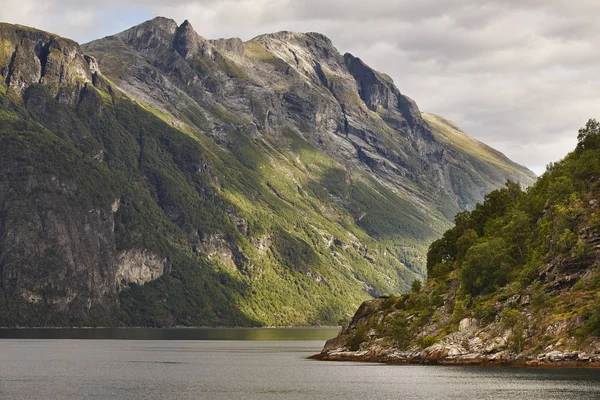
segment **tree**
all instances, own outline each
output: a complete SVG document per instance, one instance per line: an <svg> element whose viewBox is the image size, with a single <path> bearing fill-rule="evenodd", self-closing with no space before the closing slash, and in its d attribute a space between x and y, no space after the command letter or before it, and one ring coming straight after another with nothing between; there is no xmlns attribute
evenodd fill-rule
<svg viewBox="0 0 600 400"><path fill-rule="evenodd" d="M577 138L578 140L577 150L580 151L587 149L593 148L597 148L599 144L600 140L600 123L595 119L591 119L586 123L585 127L579 129Z"/></svg>
<svg viewBox="0 0 600 400"><path fill-rule="evenodd" d="M510 248L512 252L512 256L516 259L523 261L525 258L527 251L527 241L531 234L531 225L529 216L524 212L520 210L512 210L505 218L505 224L501 230L502 236L507 243L510 243Z"/></svg>
<svg viewBox="0 0 600 400"><path fill-rule="evenodd" d="M458 238L457 243L457 259L460 263L463 260L468 250L477 242L478 236L474 229L467 229L463 234L463 235Z"/></svg>
<svg viewBox="0 0 600 400"><path fill-rule="evenodd" d="M422 286L422 282L420 280L416 279L412 282L411 288L411 292L417 294L421 291Z"/></svg>
<svg viewBox="0 0 600 400"><path fill-rule="evenodd" d="M509 274L513 263L509 254L509 250L505 241L501 238L494 238L492 240L474 245L468 251L461 268L461 282L463 292L474 296L491 292L499 287L503 286L507 283Z"/></svg>

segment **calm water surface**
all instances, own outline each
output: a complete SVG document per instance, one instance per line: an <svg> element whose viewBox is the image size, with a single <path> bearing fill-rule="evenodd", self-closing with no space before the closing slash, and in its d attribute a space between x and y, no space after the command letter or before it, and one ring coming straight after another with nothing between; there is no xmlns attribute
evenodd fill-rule
<svg viewBox="0 0 600 400"><path fill-rule="evenodd" d="M533 400L566 399L600 399L600 370L548 370L497 368L414 366L392 366L372 364L311 361L305 358L321 350L324 340L289 340L289 335L296 339L301 338L302 332L287 330L288 340L125 340L101 339L0 339L0 399L293 399L529 399ZM308 336L327 335L322 332L303 332ZM260 330L274 338L274 330ZM254 331L255 338L265 337Z"/></svg>

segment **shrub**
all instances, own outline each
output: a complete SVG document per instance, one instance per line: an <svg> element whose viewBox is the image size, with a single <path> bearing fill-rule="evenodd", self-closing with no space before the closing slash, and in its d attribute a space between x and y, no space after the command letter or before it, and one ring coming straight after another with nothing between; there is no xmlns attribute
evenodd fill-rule
<svg viewBox="0 0 600 400"><path fill-rule="evenodd" d="M367 328L366 324L360 323L359 324L351 335L348 341L348 346L351 351L358 351L361 344L367 340Z"/></svg>
<svg viewBox="0 0 600 400"><path fill-rule="evenodd" d="M391 323L390 335L394 341L395 341L399 348L405 348L408 344L411 337L407 321L406 314L400 313Z"/></svg>
<svg viewBox="0 0 600 400"><path fill-rule="evenodd" d="M550 298L548 294L544 290L540 281L535 281L532 287L531 302L533 306L537 309L544 307L548 302Z"/></svg>
<svg viewBox="0 0 600 400"><path fill-rule="evenodd" d="M516 353L521 353L524 347L525 337L525 332L524 327L523 318L522 314L518 311L514 309L504 309L501 314L502 318L502 322L507 328L511 329L511 334L508 339L508 346L510 350Z"/></svg>
<svg viewBox="0 0 600 400"><path fill-rule="evenodd" d="M560 235L557 240L556 243L557 250L562 253L564 253L571 250L576 242L577 238L574 232L569 229L565 229Z"/></svg>
<svg viewBox="0 0 600 400"><path fill-rule="evenodd" d="M475 318L480 321L482 325L486 325L494 321L496 317L498 311L492 304L486 303L480 303L474 308L473 313Z"/></svg>
<svg viewBox="0 0 600 400"><path fill-rule="evenodd" d="M411 292L415 294L418 294L421 290L422 286L422 282L419 280L417 279L413 281L411 287Z"/></svg>
<svg viewBox="0 0 600 400"><path fill-rule="evenodd" d="M571 253L574 258L580 259L584 259L589 257L593 255L593 249L590 245L586 243L585 243L580 237L575 245L572 249Z"/></svg>
<svg viewBox="0 0 600 400"><path fill-rule="evenodd" d="M423 348L426 348L431 346L436 343L437 339L435 336L431 336L425 335L427 336L422 336L418 338L417 339L417 344Z"/></svg>

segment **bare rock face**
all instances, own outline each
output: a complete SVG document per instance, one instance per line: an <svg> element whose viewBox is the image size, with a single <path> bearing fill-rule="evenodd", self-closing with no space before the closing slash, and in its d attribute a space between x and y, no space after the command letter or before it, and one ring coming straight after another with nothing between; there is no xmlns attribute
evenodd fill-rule
<svg viewBox="0 0 600 400"><path fill-rule="evenodd" d="M459 331L461 332L465 332L473 330L477 328L477 320L474 318L463 318L459 323Z"/></svg>
<svg viewBox="0 0 600 400"><path fill-rule="evenodd" d="M207 41L196 33L187 19L182 25L178 27L175 36L173 45L175 49L184 59L188 60L198 56L211 58L212 54L212 48Z"/></svg>
<svg viewBox="0 0 600 400"><path fill-rule="evenodd" d="M141 285L152 281L158 278L168 271L168 264L166 258L162 258L150 252L133 249L120 253L117 258L117 269L115 278L116 282L117 291L126 287L132 284Z"/></svg>
<svg viewBox="0 0 600 400"><path fill-rule="evenodd" d="M232 56L240 58L244 56L245 52L244 45L241 39L237 38L231 38L229 39L222 39L210 40L210 43L217 49L222 52Z"/></svg>
<svg viewBox="0 0 600 400"><path fill-rule="evenodd" d="M113 213L99 206L78 200L81 188L72 181L64 181L51 176L46 180L35 174L29 176L24 187L19 187L11 183L15 165L4 164L0 179L0 210L2 231L6 232L0 238L3 251L0 257L2 289L8 298L15 294L30 303L43 302L58 311L70 310L75 315L84 316L93 305L107 304L106 294L117 293L106 277L116 273L110 267L115 262L113 222ZM13 206L19 200L14 197L31 199L30 204L17 208Z"/></svg>
<svg viewBox="0 0 600 400"><path fill-rule="evenodd" d="M371 111L377 112L380 107L386 110L392 111L402 116L406 122L408 126L412 129L419 125L424 125L421 118L421 114L415 102L401 94L399 90L395 86L391 78L375 71L369 67L360 59L347 52L344 56L345 63L349 71L353 76L357 83L360 96ZM402 128L402 125L398 125L397 128Z"/></svg>
<svg viewBox="0 0 600 400"><path fill-rule="evenodd" d="M159 17L111 37L100 39L84 45L85 51L97 58L103 72L128 92L176 117L191 108L201 109L209 125L200 127L220 143L227 144L230 133L241 126L253 135L277 135L288 129L298 132L350 170L361 170L374 175L382 182L419 207L436 208L440 196L459 206L443 211L450 219L457 210L472 208L490 188L478 168L466 157L436 138L413 100L401 93L388 76L372 69L352 54L341 55L326 36L316 33L281 32L262 35L244 43L237 39L221 39L208 41L196 33L188 21L178 26L174 21ZM533 174L523 169L516 172L502 173L492 178L496 187L511 179L520 181L527 187L534 179ZM214 109L222 109L235 116L237 121L226 121L212 114ZM414 191L415 184L425 190Z"/></svg>
<svg viewBox="0 0 600 400"><path fill-rule="evenodd" d="M3 42L3 54L0 54L0 72L7 86L18 94L34 83L45 84L61 102L72 103L77 100L80 91L87 82L91 82L93 73L78 44L73 41L30 28L4 24L0 24L0 31Z"/></svg>

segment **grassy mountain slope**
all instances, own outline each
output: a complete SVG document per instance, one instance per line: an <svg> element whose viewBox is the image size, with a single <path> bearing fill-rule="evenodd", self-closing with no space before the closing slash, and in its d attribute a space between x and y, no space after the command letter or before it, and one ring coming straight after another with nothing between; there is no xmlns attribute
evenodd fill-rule
<svg viewBox="0 0 600 400"><path fill-rule="evenodd" d="M352 56L342 57L322 35L281 33L259 37L245 44L238 40L207 41L196 34L188 23L180 25L159 17L120 34L93 42L81 48L75 42L29 28L0 24L4 54L1 58L0 156L0 325L246 325L335 324L368 297L405 291L416 277L423 277L426 245L449 227L448 217L460 208L456 199L473 195L440 189L430 171L446 169L432 154L445 146L433 140L414 103L400 94L387 77L374 72ZM481 191L477 185L464 190Z"/></svg>
<svg viewBox="0 0 600 400"><path fill-rule="evenodd" d="M409 294L364 303L350 325L339 337L327 345L322 356L327 359L369 359L377 361L462 363L526 363L532 365L550 362L560 362L568 364L599 365L597 350L600 345L600 298L598 294L600 270L600 211L598 207L600 182L600 124L592 119L579 132L577 148L561 161L550 166L544 175L525 192L512 182L505 188L492 192L473 211L457 214L456 225L431 245L428 254L428 279L424 287L416 283Z"/></svg>
<svg viewBox="0 0 600 400"><path fill-rule="evenodd" d="M526 168L513 162L500 152L469 136L460 129L456 124L437 115L428 113L422 113L423 118L429 126L436 140L448 145L449 152L457 154L457 158L462 159L460 171L454 171L449 181L456 192L468 192L465 187L474 180L481 191L461 204L463 208L472 209L474 204L482 201L485 195L498 187L497 183L504 178L527 186L535 181L535 175ZM529 181L523 180L523 176L531 177Z"/></svg>

